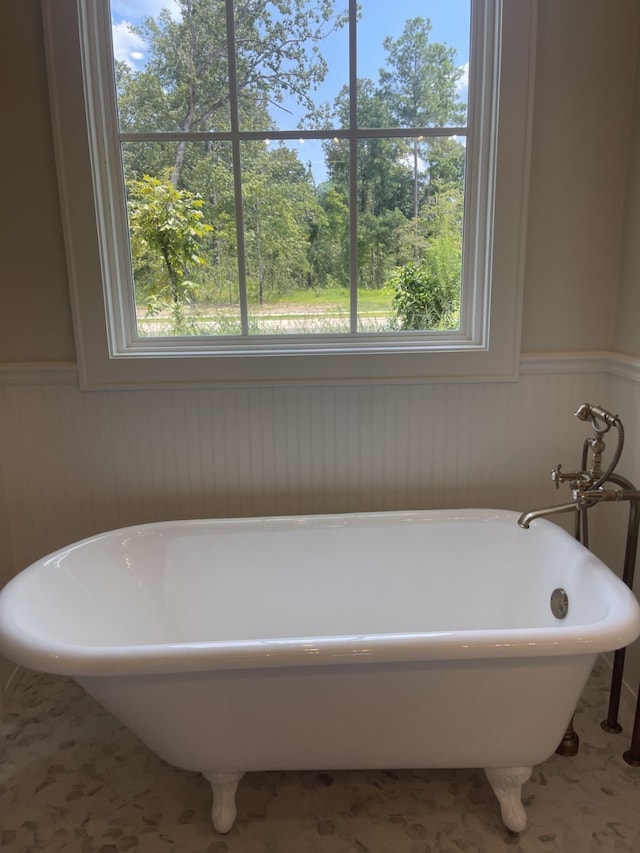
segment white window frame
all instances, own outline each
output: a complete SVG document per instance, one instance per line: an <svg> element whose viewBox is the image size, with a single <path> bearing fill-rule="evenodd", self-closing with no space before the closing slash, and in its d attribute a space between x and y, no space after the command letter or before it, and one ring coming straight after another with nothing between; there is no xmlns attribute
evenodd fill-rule
<svg viewBox="0 0 640 853"><path fill-rule="evenodd" d="M466 183L472 190L465 203L465 269L473 281L471 296L466 292L460 333L419 333L286 336L260 339L137 338L122 282L125 269L118 246L128 245L122 177L113 132L115 97L108 82L111 65L103 26L95 29L95 17L84 15L86 4L101 4L101 0L42 0L52 116L80 381L83 389L224 384L255 384L480 380L514 380L518 375L533 83L536 0L473 0L472 26L484 51L471 50L480 67L469 75L475 88L470 94L469 138ZM95 49L87 51L87 36L92 38Z"/></svg>

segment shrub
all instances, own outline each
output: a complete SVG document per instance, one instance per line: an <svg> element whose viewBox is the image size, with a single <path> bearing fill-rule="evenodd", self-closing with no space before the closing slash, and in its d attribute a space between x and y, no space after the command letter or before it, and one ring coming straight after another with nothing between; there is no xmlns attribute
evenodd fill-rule
<svg viewBox="0 0 640 853"><path fill-rule="evenodd" d="M398 267L386 284L394 291L392 306L398 327L405 330L454 329L459 326L461 279L461 265L460 242L448 236L440 236L432 239L421 260Z"/></svg>

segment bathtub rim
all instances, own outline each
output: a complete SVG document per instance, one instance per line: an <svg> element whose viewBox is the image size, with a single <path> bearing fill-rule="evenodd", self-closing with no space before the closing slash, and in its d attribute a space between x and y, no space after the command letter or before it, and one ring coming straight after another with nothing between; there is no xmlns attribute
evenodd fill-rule
<svg viewBox="0 0 640 853"><path fill-rule="evenodd" d="M530 629L532 635L519 642L505 643L495 636L479 640L477 631L414 635L382 635L367 638L364 644L345 651L344 645L354 637L315 638L313 651L303 648L305 644L296 639L264 642L279 648L271 648L266 652L257 642L165 644L94 648L50 643L48 649L35 650L27 643L2 641L3 652L11 660L31 670L76 678L96 676L135 676L205 672L218 672L343 666L432 663L475 660L532 660L551 657L594 656L628 645L624 637L605 643L578 635L562 642L538 636L541 629ZM457 640L453 645L450 638L455 633Z"/></svg>
<svg viewBox="0 0 640 853"><path fill-rule="evenodd" d="M634 595L615 573L590 552L590 556L610 572L614 593L608 613L600 621L565 627L484 629L402 633L351 634L316 637L312 636L265 639L94 646L82 646L48 640L24 629L12 615L12 598L46 562L60 559L71 551L106 538L181 527L255 527L312 526L408 521L449 521L471 520L515 524L519 514L509 509L451 509L255 517L231 519L195 519L162 521L119 528L82 539L41 558L22 571L0 591L0 651L14 662L38 671L78 677L263 669L336 665L412 663L444 661L551 657L571 655L595 655L627 646L640 635L640 609ZM532 522L531 529L548 526L562 536L574 539L557 525L545 518Z"/></svg>

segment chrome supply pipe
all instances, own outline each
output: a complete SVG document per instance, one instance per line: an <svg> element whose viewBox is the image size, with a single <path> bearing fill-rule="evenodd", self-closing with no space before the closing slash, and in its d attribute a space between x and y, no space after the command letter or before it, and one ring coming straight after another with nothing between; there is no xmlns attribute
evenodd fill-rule
<svg viewBox="0 0 640 853"><path fill-rule="evenodd" d="M626 648L615 650L610 692L609 703L607 718L601 722L601 727L606 731L612 733L619 733L623 730L618 720L619 708L622 686ZM636 499L629 499L629 513L623 573L622 579L629 588L633 588L637 550L640 526L640 501ZM632 736L632 746L630 752L634 753L635 760L627 763L640 765L640 700L636 708L636 718L634 729L636 743L634 748L634 739ZM615 474L610 476L609 481L619 486L627 492L634 492L640 495L627 478ZM627 760L625 752L623 757Z"/></svg>

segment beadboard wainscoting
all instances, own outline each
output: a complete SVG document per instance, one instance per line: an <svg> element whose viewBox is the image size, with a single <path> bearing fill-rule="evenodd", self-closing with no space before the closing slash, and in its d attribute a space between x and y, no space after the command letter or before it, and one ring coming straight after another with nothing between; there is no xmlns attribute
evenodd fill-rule
<svg viewBox="0 0 640 853"><path fill-rule="evenodd" d="M522 359L520 378L512 382L496 382L264 387L80 392L74 365L6 365L0 369L0 533L3 542L0 584L41 555L83 537L115 527L171 518L251 516L470 506L524 509L567 499L552 488L550 468L561 461L566 469L579 465L585 430L571 415L581 401L594 402L619 413L627 429L627 444L619 472L640 482L640 381L637 361L609 354L533 355ZM615 550L607 540L608 526L594 524L601 551Z"/></svg>

